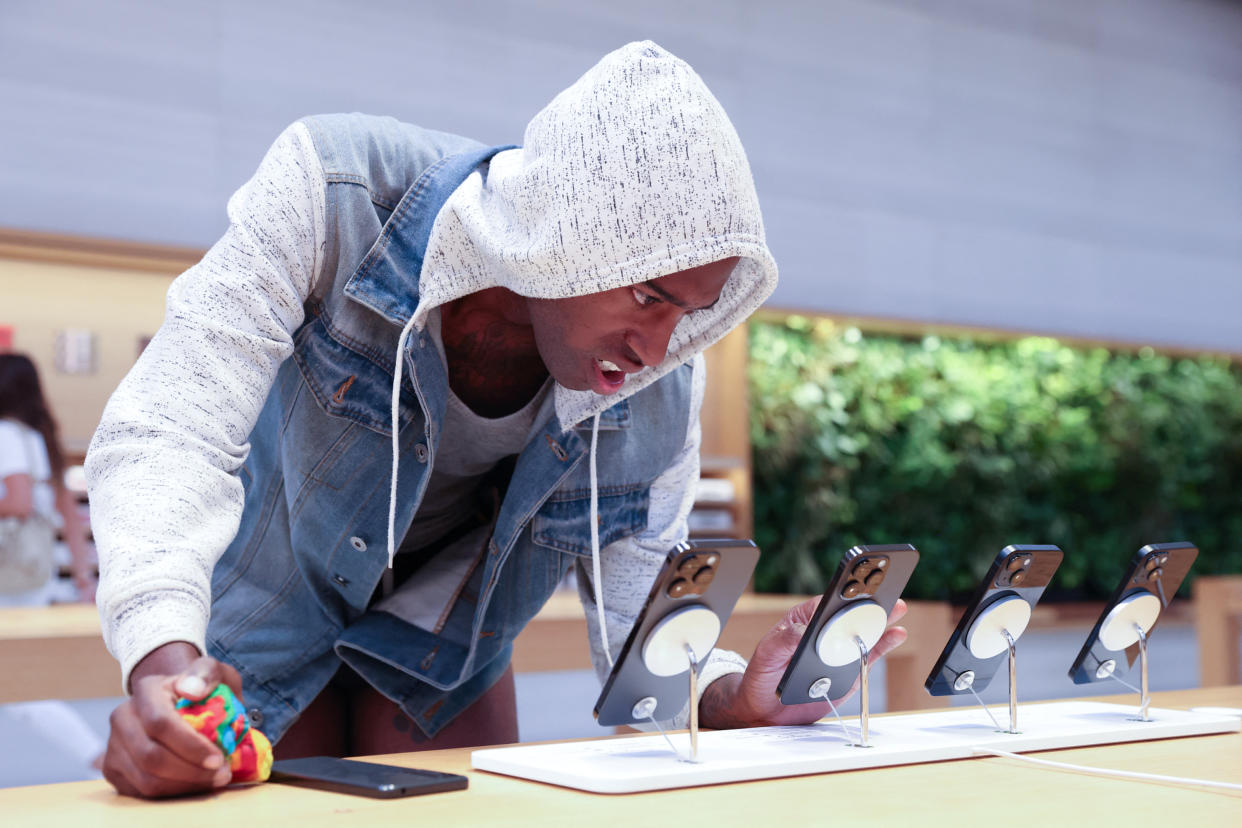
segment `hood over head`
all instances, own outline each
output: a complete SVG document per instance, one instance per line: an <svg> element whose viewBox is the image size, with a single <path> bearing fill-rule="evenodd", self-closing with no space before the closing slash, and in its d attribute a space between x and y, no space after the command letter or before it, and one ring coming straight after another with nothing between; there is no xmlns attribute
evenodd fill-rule
<svg viewBox="0 0 1242 828"><path fill-rule="evenodd" d="M715 307L684 316L674 332L664 362L628 376L619 393L608 396L556 386L556 410L561 424L568 429L650 384L713 343L751 314L775 288L778 270L766 244L757 195L742 145L725 112L696 73L684 62L650 41L631 43L607 55L534 117L525 131L524 147L497 153L488 166L470 175L452 194L435 220L420 277L420 302L411 322L422 328L431 309L479 290L500 286L527 297L562 298L616 289L731 257L740 258Z"/></svg>

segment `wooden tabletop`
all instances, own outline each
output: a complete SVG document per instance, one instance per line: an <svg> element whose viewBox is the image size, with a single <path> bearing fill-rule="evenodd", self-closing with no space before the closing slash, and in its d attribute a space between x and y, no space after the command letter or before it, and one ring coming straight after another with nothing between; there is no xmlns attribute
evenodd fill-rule
<svg viewBox="0 0 1242 828"><path fill-rule="evenodd" d="M749 826L882 825L1100 825L1110 828L1242 825L1242 793L1106 778L1034 766L1003 758L985 758L625 795L594 794L470 770L470 749L460 749L373 757L374 761L467 774L469 790L386 801L271 784L232 789L216 794L171 801L149 802L117 796L105 782L82 782L0 790L0 812L8 825L104 826L295 825L299 828L326 825L540 826L671 825ZM1228 734L1045 752L1039 755L1077 764L1242 783L1242 734ZM1156 707L1242 706L1242 686L1158 693L1153 698ZM1123 695L1112 700L1128 703L1134 699Z"/></svg>

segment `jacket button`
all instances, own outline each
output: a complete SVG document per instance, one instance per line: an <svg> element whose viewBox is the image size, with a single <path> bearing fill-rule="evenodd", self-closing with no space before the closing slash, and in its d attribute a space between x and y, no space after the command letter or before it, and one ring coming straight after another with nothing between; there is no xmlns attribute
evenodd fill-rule
<svg viewBox="0 0 1242 828"><path fill-rule="evenodd" d="M368 549L366 542L358 536L352 536L349 541L353 549L359 552L364 552Z"/></svg>
<svg viewBox="0 0 1242 828"><path fill-rule="evenodd" d="M416 459L421 463L427 463L428 451L426 445L422 443L416 444L414 451Z"/></svg>
<svg viewBox="0 0 1242 828"><path fill-rule="evenodd" d="M337 573L332 576L332 580L342 587L347 587L351 581L339 573Z"/></svg>
<svg viewBox="0 0 1242 828"><path fill-rule="evenodd" d="M264 715L260 708L252 708L247 711L249 721L252 727L261 728L264 722Z"/></svg>

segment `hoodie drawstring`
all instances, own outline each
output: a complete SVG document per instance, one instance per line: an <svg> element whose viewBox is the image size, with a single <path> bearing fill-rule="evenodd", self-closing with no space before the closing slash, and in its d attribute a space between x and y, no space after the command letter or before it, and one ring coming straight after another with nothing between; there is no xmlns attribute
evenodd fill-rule
<svg viewBox="0 0 1242 828"><path fill-rule="evenodd" d="M387 532L388 569L392 569L395 551L395 517L397 502L398 468L399 464L399 406L405 345L416 319L412 316L403 327L397 343L391 404L392 458L392 470L390 488L390 497Z"/></svg>
<svg viewBox="0 0 1242 828"><path fill-rule="evenodd" d="M596 455L600 417L598 413L593 418L589 461L590 483L590 502L589 521L591 538L593 585L602 649L611 669L613 663L607 631L603 598L599 537L597 464ZM388 568L392 569L395 552L395 522L399 460L399 406L405 345L415 323L413 316L403 328L399 337L396 352L391 406L392 454L392 469L387 534Z"/></svg>
<svg viewBox="0 0 1242 828"><path fill-rule="evenodd" d="M610 649L606 625L602 586L599 540L598 495L596 453L600 416L597 412L593 419L591 445L589 459L590 485L590 501L589 520L591 540L594 595L600 632L601 646L610 668L614 665Z"/></svg>

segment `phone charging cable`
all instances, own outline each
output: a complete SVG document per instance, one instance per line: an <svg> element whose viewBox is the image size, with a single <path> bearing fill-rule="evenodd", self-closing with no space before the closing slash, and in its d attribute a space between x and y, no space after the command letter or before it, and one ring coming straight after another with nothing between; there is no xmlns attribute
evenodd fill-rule
<svg viewBox="0 0 1242 828"><path fill-rule="evenodd" d="M1032 757L1017 753L979 746L975 746L972 751L976 755L990 755L1019 760L1045 766L1096 775L1150 781L1155 781L1186 785L1242 791L1242 784L1138 772L1099 768Z"/></svg>

